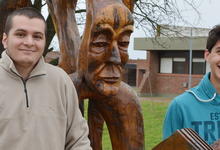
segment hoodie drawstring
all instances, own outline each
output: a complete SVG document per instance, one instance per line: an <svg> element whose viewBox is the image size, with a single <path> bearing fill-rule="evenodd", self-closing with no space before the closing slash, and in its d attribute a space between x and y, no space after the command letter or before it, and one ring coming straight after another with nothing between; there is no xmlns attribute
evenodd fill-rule
<svg viewBox="0 0 220 150"><path fill-rule="evenodd" d="M198 101L203 102L210 102L214 100L217 94L215 92L212 98L205 100L200 98L191 90L186 90L186 92L192 93L196 98Z"/></svg>

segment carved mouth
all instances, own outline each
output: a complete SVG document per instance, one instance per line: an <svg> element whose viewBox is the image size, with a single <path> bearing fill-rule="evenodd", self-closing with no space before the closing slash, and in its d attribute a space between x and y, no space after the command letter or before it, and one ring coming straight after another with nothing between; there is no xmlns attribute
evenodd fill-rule
<svg viewBox="0 0 220 150"><path fill-rule="evenodd" d="M101 79L107 83L111 83L112 84L116 83L121 79L118 77L105 77Z"/></svg>

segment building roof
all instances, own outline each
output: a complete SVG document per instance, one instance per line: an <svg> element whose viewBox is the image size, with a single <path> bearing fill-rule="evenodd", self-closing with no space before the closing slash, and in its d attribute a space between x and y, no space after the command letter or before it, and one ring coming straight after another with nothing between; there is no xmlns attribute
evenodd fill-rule
<svg viewBox="0 0 220 150"><path fill-rule="evenodd" d="M188 37L192 35L193 36L197 36L198 38L198 36L202 37L207 36L210 30L210 28L203 28L195 27L179 26L165 24L161 24L163 25L157 25L156 34L157 32L156 36L165 37Z"/></svg>
<svg viewBox="0 0 220 150"><path fill-rule="evenodd" d="M207 37L203 37L199 36L197 37L166 37L140 38L134 38L134 49L137 50L188 50L190 49L190 45L192 46L192 50L205 50L206 46Z"/></svg>

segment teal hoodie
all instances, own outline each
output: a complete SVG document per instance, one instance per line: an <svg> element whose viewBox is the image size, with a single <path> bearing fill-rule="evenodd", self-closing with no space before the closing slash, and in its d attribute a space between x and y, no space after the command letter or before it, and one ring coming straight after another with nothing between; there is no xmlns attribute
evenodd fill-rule
<svg viewBox="0 0 220 150"><path fill-rule="evenodd" d="M216 91L216 90L212 84L209 79L211 73L207 73L196 87L194 87L180 95L175 98L174 99L169 106L165 117L163 129L163 138L165 139L174 133L178 129L187 128L191 128L199 134L201 138L202 138L209 144L211 144L220 138L220 95Z"/></svg>

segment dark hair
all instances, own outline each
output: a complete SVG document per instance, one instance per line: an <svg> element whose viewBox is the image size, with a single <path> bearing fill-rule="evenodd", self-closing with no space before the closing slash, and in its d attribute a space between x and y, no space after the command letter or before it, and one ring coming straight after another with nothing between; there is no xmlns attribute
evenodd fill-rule
<svg viewBox="0 0 220 150"><path fill-rule="evenodd" d="M12 21L13 17L18 16L25 16L31 19L36 18L40 19L41 20L45 23L45 36L47 31L46 22L44 18L40 12L35 8L31 7L23 7L25 8L21 8L14 11L10 14L8 16L6 20L4 29L4 33L8 34L10 30L12 27Z"/></svg>
<svg viewBox="0 0 220 150"><path fill-rule="evenodd" d="M213 47L214 47L218 40L219 42L220 38L220 25L217 25L213 27L210 31L208 35L206 46L206 48L207 48L210 53Z"/></svg>

